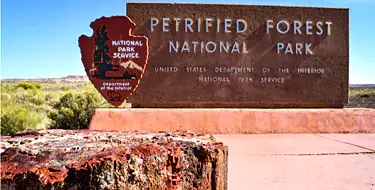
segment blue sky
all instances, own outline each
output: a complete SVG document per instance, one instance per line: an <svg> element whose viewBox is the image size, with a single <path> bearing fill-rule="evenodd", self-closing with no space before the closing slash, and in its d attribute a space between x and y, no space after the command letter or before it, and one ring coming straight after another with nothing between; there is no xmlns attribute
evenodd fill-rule
<svg viewBox="0 0 375 190"><path fill-rule="evenodd" d="M78 37L82 34L91 35L92 32L88 25L97 18L102 16L125 15L126 11L126 0L1 0L1 78L26 78L63 77L69 75L85 75L84 68L81 62L81 57L78 45ZM349 75L351 84L362 84L375 83L375 0L281 0L277 1L259 0L234 0L230 3L242 4L284 5L305 6L318 6L350 8L350 73ZM220 0L190 1L181 1L177 0L172 2L228 3L228 1ZM147 2L161 2L159 1L148 0Z"/></svg>

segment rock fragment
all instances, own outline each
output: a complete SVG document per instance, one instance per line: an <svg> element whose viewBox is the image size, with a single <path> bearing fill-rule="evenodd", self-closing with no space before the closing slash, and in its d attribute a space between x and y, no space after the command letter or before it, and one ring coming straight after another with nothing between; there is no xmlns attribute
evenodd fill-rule
<svg viewBox="0 0 375 190"><path fill-rule="evenodd" d="M221 143L216 141L212 136L198 135L188 132L168 132L150 133L128 132L109 132L81 130L47 130L32 133L21 133L11 137L4 137L1 141L1 189L105 189L199 189L227 189L228 149Z"/></svg>

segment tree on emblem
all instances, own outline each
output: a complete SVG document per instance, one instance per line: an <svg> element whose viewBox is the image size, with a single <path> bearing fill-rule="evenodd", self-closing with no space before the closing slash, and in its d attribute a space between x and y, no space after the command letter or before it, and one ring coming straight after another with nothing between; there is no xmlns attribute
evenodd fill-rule
<svg viewBox="0 0 375 190"><path fill-rule="evenodd" d="M106 43L109 39L107 35L106 27L104 24L101 28L96 30L95 40L96 48L94 52L94 67L98 69L99 72L96 74L100 75L95 77L99 77L101 79L106 79L106 71L113 69L112 68L111 57L107 54L109 54L109 49L107 44Z"/></svg>

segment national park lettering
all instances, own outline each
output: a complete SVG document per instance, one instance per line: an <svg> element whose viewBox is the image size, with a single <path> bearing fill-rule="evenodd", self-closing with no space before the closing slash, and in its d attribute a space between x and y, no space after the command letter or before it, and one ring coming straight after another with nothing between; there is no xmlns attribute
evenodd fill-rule
<svg viewBox="0 0 375 190"><path fill-rule="evenodd" d="M247 21L243 19L230 19L198 18L194 20L191 18L153 18L150 19L150 32L154 32L158 30L162 32L173 32L196 33L207 33L211 32L222 33L243 33L249 31ZM180 41L172 40L168 42L169 52L172 53L212 53L217 52L235 54L233 53L244 54L249 53L248 48L250 45L245 42L231 41ZM310 20L303 21L295 20L292 21L282 20L275 21L270 19L265 21L265 30L267 35L271 35L276 32L278 34L283 35L287 34L300 35L331 35L332 22L328 21L320 21L314 22ZM305 55L312 55L315 53L312 50L313 43L303 43L277 42L276 49L278 54Z"/></svg>

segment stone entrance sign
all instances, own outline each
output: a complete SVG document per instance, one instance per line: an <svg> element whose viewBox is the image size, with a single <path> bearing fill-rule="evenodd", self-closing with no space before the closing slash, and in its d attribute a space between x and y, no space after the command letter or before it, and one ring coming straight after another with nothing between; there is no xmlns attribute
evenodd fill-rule
<svg viewBox="0 0 375 190"><path fill-rule="evenodd" d="M127 16L133 20L136 25L132 32L135 35L147 37L149 50L147 65L140 83L135 92L129 96L128 102L140 107L243 107L341 107L348 102L349 37L349 9L300 7L233 5L154 3L127 3Z"/></svg>

